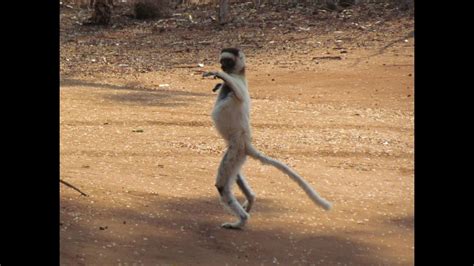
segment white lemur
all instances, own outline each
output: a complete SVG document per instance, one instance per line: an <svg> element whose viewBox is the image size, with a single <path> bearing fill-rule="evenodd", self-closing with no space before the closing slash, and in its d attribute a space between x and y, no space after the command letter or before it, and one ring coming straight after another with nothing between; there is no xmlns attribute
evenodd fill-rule
<svg viewBox="0 0 474 266"><path fill-rule="evenodd" d="M294 171L286 165L261 153L251 145L251 133L249 117L250 101L247 82L245 75L245 57L242 51L236 48L224 48L220 54L220 62L223 72L205 72L202 77L214 76L223 80L224 84L217 84L213 91L220 90L212 113L212 117L216 128L227 144L227 149L218 169L216 181L216 186L224 205L230 209L240 219L233 223L223 223L222 227L230 229L240 229L244 227L249 217L249 212L255 200L255 195L246 181L240 170L244 163L247 155L260 161L265 164L271 164L292 178L306 193L314 202L328 211L331 207L331 203L320 197L310 186L307 182ZM236 182L246 198L246 202L241 206L232 193L232 185Z"/></svg>

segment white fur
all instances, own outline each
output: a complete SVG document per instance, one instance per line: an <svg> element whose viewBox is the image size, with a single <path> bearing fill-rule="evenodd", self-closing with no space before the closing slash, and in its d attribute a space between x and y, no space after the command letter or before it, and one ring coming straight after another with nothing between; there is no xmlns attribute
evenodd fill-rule
<svg viewBox="0 0 474 266"><path fill-rule="evenodd" d="M265 164L271 164L292 178L307 194L314 202L327 210L331 209L331 204L320 196L305 180L289 167L278 161L262 154L251 145L250 112L250 100L247 82L245 75L245 55L240 51L238 58L231 53L225 52L220 54L220 59L225 58L230 58L235 60L235 65L233 70L227 72L210 72L205 74L205 76L213 75L223 80L224 84L221 88L212 112L212 116L216 129L226 142L227 146L227 150L220 164L217 175L216 184L220 194L222 203L240 219L233 223L226 223L222 225L224 228L237 229L244 227L249 217L248 210L249 212L255 200L255 195L244 178L240 171L248 155L260 161ZM248 200L242 205L236 200L232 193L232 184L237 183ZM230 91L225 98L224 86L230 87Z"/></svg>

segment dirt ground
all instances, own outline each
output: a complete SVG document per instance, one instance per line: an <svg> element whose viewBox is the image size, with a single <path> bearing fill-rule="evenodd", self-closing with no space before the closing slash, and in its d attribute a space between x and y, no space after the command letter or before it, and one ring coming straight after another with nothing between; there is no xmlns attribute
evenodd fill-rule
<svg viewBox="0 0 474 266"><path fill-rule="evenodd" d="M147 53L146 48L116 52L116 63L111 59L101 65L89 57L120 45L90 45L98 36L91 30L83 30L62 18L60 105L60 177L86 192L87 198L67 186L61 186L60 207L60 260L62 265L403 265L414 265L414 38L404 38L412 23L409 19L386 22L382 37L364 45L357 45L357 40L335 42L340 34L354 34L354 29L334 29L318 36L305 31L284 37L262 47L248 47L248 78L252 102L251 119L254 145L263 152L288 164L304 177L321 195L333 203L333 209L327 212L314 205L299 187L278 170L249 159L244 167L244 172L257 197L248 226L240 231L221 229L220 224L235 219L220 205L214 184L216 171L225 147L212 125L210 115L215 99L212 89L217 81L202 78L199 72L217 69L216 56L222 43L213 44L176 54L176 61L164 59L154 65L134 68L133 62L119 57ZM128 42L133 42L143 25L101 30L102 40L116 42L120 31L128 30ZM379 53L386 45L399 38L403 39ZM204 67L183 65L204 62ZM86 42L67 41L81 30L74 38ZM243 199L241 192L234 188L239 200ZM168 38L176 38L176 32L169 32ZM191 33L181 29L180 36ZM160 42L172 41L161 36ZM202 37L202 30L192 33ZM331 55L333 59L321 59Z"/></svg>

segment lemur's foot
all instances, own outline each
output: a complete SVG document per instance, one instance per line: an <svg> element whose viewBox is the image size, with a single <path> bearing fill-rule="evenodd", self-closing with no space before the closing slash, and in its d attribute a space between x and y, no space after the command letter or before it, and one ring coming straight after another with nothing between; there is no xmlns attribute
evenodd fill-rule
<svg viewBox="0 0 474 266"><path fill-rule="evenodd" d="M245 216L241 216L239 221L232 223L225 223L220 226L224 228L227 229L237 229L239 230L243 228L246 224L249 217L248 213L247 215L246 213Z"/></svg>
<svg viewBox="0 0 474 266"><path fill-rule="evenodd" d="M232 223L225 223L221 225L222 228L229 229L240 230L245 226L245 222L239 221L238 222Z"/></svg>
<svg viewBox="0 0 474 266"><path fill-rule="evenodd" d="M246 200L242 205L242 206L248 214L248 211L249 213L251 209L253 204L253 201L250 201Z"/></svg>

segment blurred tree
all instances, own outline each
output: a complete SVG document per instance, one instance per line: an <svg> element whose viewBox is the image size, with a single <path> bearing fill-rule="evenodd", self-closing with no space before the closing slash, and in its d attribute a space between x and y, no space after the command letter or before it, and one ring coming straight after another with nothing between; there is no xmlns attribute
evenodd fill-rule
<svg viewBox="0 0 474 266"><path fill-rule="evenodd" d="M94 10L92 16L83 24L88 25L107 25L110 23L111 19L112 11L112 6L108 3L112 1L110 0L96 0L92 1Z"/></svg>
<svg viewBox="0 0 474 266"><path fill-rule="evenodd" d="M94 3L95 5L96 0L90 0L89 3L89 8L93 9L94 7ZM113 7L114 5L114 1L112 0L107 0L106 2L111 6Z"/></svg>
<svg viewBox="0 0 474 266"><path fill-rule="evenodd" d="M331 10L337 10L338 8L338 6L342 8L346 8L356 4L360 1L354 0L326 0L325 3L327 8Z"/></svg>
<svg viewBox="0 0 474 266"><path fill-rule="evenodd" d="M326 7L331 10L335 10L337 9L336 0L326 0Z"/></svg>
<svg viewBox="0 0 474 266"><path fill-rule="evenodd" d="M218 17L218 21L220 25L226 24L229 20L229 1L227 0L220 0L219 4Z"/></svg>
<svg viewBox="0 0 474 266"><path fill-rule="evenodd" d="M412 10L414 9L414 0L398 0L399 4L399 8L403 11Z"/></svg>
<svg viewBox="0 0 474 266"><path fill-rule="evenodd" d="M260 9L261 4L261 0L253 0L253 3L256 10L259 11Z"/></svg>
<svg viewBox="0 0 474 266"><path fill-rule="evenodd" d="M340 6L345 8L356 4L356 0L339 0L339 4L338 2L339 6Z"/></svg>
<svg viewBox="0 0 474 266"><path fill-rule="evenodd" d="M169 0L139 0L134 3L134 13L136 19L153 19L157 18L166 17L170 15L170 11L171 1Z"/></svg>

